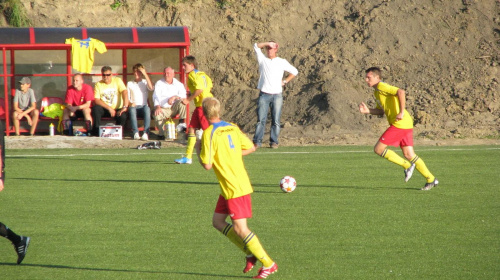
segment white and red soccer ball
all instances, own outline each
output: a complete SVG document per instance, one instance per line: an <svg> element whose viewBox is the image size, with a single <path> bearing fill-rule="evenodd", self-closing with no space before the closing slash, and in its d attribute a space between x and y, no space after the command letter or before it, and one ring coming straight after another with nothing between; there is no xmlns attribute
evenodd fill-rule
<svg viewBox="0 0 500 280"><path fill-rule="evenodd" d="M297 185L296 181L293 177L289 176L286 176L282 178L280 182L280 187L283 192L289 193L294 191Z"/></svg>

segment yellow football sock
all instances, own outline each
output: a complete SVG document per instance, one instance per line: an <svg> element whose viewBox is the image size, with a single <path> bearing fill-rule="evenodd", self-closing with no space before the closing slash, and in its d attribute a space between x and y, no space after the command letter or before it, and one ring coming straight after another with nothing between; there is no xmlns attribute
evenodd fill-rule
<svg viewBox="0 0 500 280"><path fill-rule="evenodd" d="M246 255L250 255L252 254L245 246L242 239L234 232L233 225L231 224L227 224L227 226L223 229L222 233L233 243L244 252L245 252Z"/></svg>
<svg viewBox="0 0 500 280"><path fill-rule="evenodd" d="M188 139L186 151L186 156L187 158L192 159L192 156L196 142L196 137L194 133L189 133L188 135Z"/></svg>
<svg viewBox="0 0 500 280"><path fill-rule="evenodd" d="M411 163L414 163L416 167L416 168L426 179L428 184L434 181L435 180L435 176L430 172L426 166L426 165L423 160L416 155L415 156L411 161Z"/></svg>
<svg viewBox="0 0 500 280"><path fill-rule="evenodd" d="M386 148L382 154L381 156L389 161L401 166L405 169L409 168L411 165L411 163L403 158L401 157L393 151Z"/></svg>
<svg viewBox="0 0 500 280"><path fill-rule="evenodd" d="M244 243L249 250L258 260L262 262L263 266L268 267L272 266L273 265L273 261L265 251L256 235L252 232L250 232L243 240Z"/></svg>

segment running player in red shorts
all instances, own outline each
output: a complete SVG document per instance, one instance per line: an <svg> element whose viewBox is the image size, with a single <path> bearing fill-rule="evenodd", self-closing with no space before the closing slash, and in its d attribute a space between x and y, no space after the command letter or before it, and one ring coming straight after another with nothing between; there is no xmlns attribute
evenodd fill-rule
<svg viewBox="0 0 500 280"><path fill-rule="evenodd" d="M259 260L263 265L255 279L263 279L277 271L278 267L265 251L256 234L247 227L247 219L252 217L251 194L253 190L242 157L256 151L253 142L234 124L220 120L220 102L214 98L206 98L203 102L203 112L211 124L203 133L202 139L196 143L196 149L199 161L206 170L214 169L220 185L221 193L218 200L212 222L214 227L221 232L246 254L246 264L243 272L247 274L253 267ZM225 222L229 216L231 223Z"/></svg>
<svg viewBox="0 0 500 280"><path fill-rule="evenodd" d="M190 94L188 97L182 100L183 104L188 105L191 100L194 100L195 106L196 107L194 111L189 124L187 128L188 130L186 154L181 158L174 160L175 163L180 164L192 164L192 156L196 140L195 131L200 129L205 130L209 125L209 124L203 113L202 104L203 99L213 96L211 90L213 86L210 77L205 72L197 70L197 62L194 56L185 56L182 61L183 68L188 75L188 80L187 84Z"/></svg>
<svg viewBox="0 0 500 280"><path fill-rule="evenodd" d="M365 71L366 75L365 80L368 85L374 88L374 94L377 104L376 108L368 108L366 104L362 102L359 106L360 112L364 114L381 115L385 114L390 126L379 139L374 148L375 153L394 163L404 167L405 181L406 183L411 177L415 168L426 178L426 185L420 190L429 190L436 186L439 182L426 166L423 160L416 155L413 148L413 119L405 108L406 99L405 98L405 91L399 88L390 85L381 81L381 70L375 66ZM388 149L388 146L400 147L406 159L402 158L393 151Z"/></svg>

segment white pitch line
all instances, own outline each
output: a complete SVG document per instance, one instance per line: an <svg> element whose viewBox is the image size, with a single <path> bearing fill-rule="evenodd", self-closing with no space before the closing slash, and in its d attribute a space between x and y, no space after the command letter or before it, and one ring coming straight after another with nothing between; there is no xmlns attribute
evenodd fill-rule
<svg viewBox="0 0 500 280"><path fill-rule="evenodd" d="M120 156L143 155L181 155L183 152L173 153L168 153L158 152L154 153L140 152L131 152L129 153L103 153L81 154L62 154L58 155L44 154L32 154L10 155L6 155L6 157L14 158L19 157L63 157L86 156ZM310 152L281 152L277 151L262 153L254 153L254 155L295 154L332 154L355 153L373 153L373 150L371 148L366 150L344 151L332 151ZM469 151L492 150L500 150L500 147L495 147L491 148L454 148L440 149L436 148L428 149L419 149L415 152L439 151L437 152L456 151ZM395 148L394 148L394 150L400 150Z"/></svg>

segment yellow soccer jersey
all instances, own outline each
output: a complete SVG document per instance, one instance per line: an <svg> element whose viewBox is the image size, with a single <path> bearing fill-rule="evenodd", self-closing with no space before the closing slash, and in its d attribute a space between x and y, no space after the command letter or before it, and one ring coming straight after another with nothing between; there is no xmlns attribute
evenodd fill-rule
<svg viewBox="0 0 500 280"><path fill-rule="evenodd" d="M252 193L253 189L243 162L242 150L251 148L254 144L241 131L235 124L220 121L220 122L212 124L204 131L201 144L201 152L200 156L201 160L204 164L211 164L219 181L222 195L225 199L230 199L240 197Z"/></svg>
<svg viewBox="0 0 500 280"><path fill-rule="evenodd" d="M398 128L405 129L409 129L413 128L413 120L412 118L406 109L402 120L396 121L396 116L400 111L400 105L399 100L397 96L397 91L399 88L395 87L383 82L379 82L374 92L374 95L376 99L378 109L383 109L389 124L393 125Z"/></svg>
<svg viewBox="0 0 500 280"><path fill-rule="evenodd" d="M94 51L96 50L101 54L107 51L107 49L104 43L96 39L90 38L80 40L73 38L69 38L71 39L66 39L65 44L72 44L72 67L76 70L83 73L91 73L92 68L94 61Z"/></svg>
<svg viewBox="0 0 500 280"><path fill-rule="evenodd" d="M201 89L204 91L194 99L195 107L202 107L202 102L204 98L213 97L211 90L213 86L212 81L208 75L204 72L195 69L188 74L188 81L187 85L192 95L195 91Z"/></svg>
<svg viewBox="0 0 500 280"><path fill-rule="evenodd" d="M122 100L123 102L122 94L123 90L127 89L121 78L113 77L111 83L108 85L102 81L96 82L94 90L94 96L96 99L100 99L108 105L114 109L120 109L123 105Z"/></svg>

